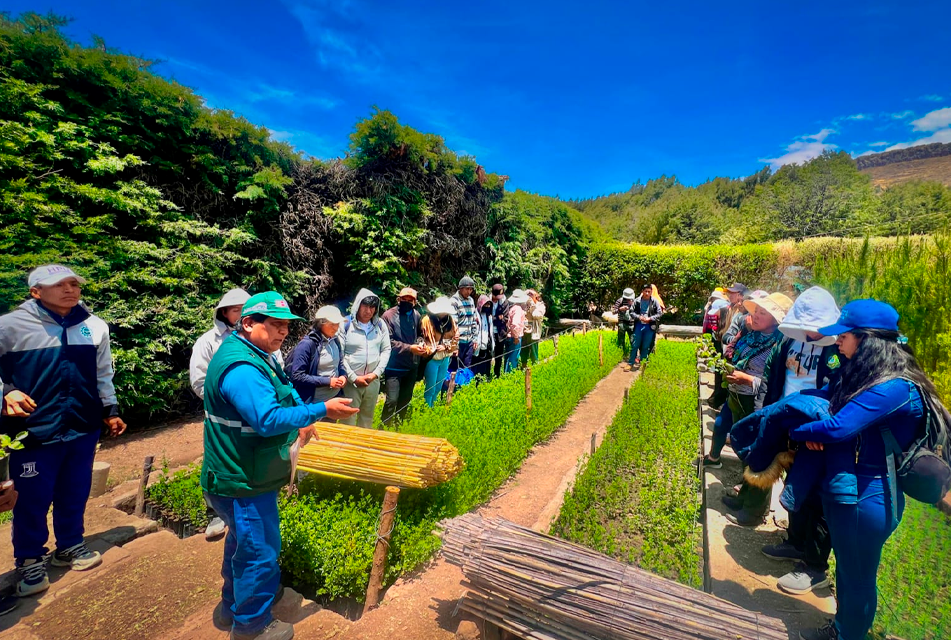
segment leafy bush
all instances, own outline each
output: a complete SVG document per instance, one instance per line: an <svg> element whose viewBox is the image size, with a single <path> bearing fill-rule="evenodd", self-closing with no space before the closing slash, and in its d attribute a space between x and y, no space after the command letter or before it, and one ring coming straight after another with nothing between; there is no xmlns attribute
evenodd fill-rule
<svg viewBox="0 0 951 640"><path fill-rule="evenodd" d="M146 497L168 514L172 514L186 519L197 528L205 527L209 521L200 483L200 461L169 475L167 468L163 468L158 481L148 488Z"/></svg>
<svg viewBox="0 0 951 640"><path fill-rule="evenodd" d="M693 344L660 341L644 373L631 390L628 401L615 417L601 446L584 466L551 529L552 534L583 545L658 574L698 588L702 585L702 556L698 493L700 486L693 460L697 453L700 434L697 413L696 363Z"/></svg>
<svg viewBox="0 0 951 640"><path fill-rule="evenodd" d="M605 366L597 366L597 331L584 336L563 336L559 341L559 356L532 368L533 408L526 418L524 392L524 372L517 371L489 383L460 387L451 406L439 403L431 410L415 407L412 418L398 428L403 432L445 438L458 448L467 466L454 480L427 490L402 490L386 576L388 582L426 561L438 547L438 539L431 533L440 519L460 515L486 500L516 470L533 445L550 436L565 421L579 401L621 360L621 353L612 340L605 340ZM365 591L383 488L310 476L301 486L301 497L285 502L281 515L283 540L282 568L293 582L328 597L348 596L362 599Z"/></svg>

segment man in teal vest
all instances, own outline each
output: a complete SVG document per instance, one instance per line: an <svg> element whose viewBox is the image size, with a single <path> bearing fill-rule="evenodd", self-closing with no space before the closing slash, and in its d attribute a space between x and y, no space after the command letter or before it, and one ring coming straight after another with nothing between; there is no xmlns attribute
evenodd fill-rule
<svg viewBox="0 0 951 640"><path fill-rule="evenodd" d="M271 354L279 350L287 335L290 321L303 319L293 314L284 298L274 291L254 295L243 305L239 327L226 338L210 362L205 383L204 456L200 482L209 504L229 527L224 549L222 601L215 611L215 626L231 630L231 640L290 640L294 634L292 625L272 619L271 608L280 587L279 555L281 546L277 500L278 490L290 480L289 449L298 437L304 443L316 434L313 423L324 418L332 420L347 418L359 410L349 408L350 399L335 398L323 403L304 404Z"/></svg>

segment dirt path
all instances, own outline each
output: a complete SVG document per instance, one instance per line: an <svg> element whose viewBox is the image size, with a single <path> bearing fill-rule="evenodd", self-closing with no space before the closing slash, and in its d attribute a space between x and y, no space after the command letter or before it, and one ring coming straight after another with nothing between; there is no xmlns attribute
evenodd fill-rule
<svg viewBox="0 0 951 640"><path fill-rule="evenodd" d="M536 447L518 471L479 512L499 515L522 525L545 529L558 511L565 490L576 472L579 458L590 451L591 433L597 433L600 444L604 432L623 402L624 390L632 384L635 375L616 368L591 391L576 408L564 427L545 443ZM355 623L345 624L342 618L325 615L311 616L296 626L296 637L307 639L380 640L396 638L431 640L454 638L461 617L453 613L463 593L461 570L438 559L420 574L401 579L388 590L381 606Z"/></svg>
<svg viewBox="0 0 951 640"><path fill-rule="evenodd" d="M140 477L143 461L146 456L151 455L155 456L155 469L161 468L163 461L167 461L170 468L182 466L196 460L203 454L203 423L195 418L173 422L168 425L129 435L124 435L115 439L105 438L96 457L96 461L105 461L111 464L108 487L113 487L131 479Z"/></svg>
<svg viewBox="0 0 951 640"><path fill-rule="evenodd" d="M774 522L787 520L788 514L777 501L778 489L774 490L772 511L766 523L754 529L734 525L726 519L727 509L721 500L722 496L741 479L742 466L728 445L722 452L723 468L705 471L705 508L707 557L709 574L709 590L712 594L752 611L757 611L782 620L786 623L791 638L798 638L798 630L818 627L835 613L835 601L828 587L803 596L792 596L778 589L777 580L794 567L793 563L774 560L763 555L761 549L764 545L780 542L784 536ZM710 448L715 413L704 405L702 421L704 430L705 452ZM712 374L701 374L700 401L708 399L712 392Z"/></svg>

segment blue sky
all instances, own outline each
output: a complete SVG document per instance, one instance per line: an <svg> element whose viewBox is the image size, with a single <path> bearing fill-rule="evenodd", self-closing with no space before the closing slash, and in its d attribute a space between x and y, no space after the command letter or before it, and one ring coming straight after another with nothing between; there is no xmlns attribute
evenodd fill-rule
<svg viewBox="0 0 951 640"><path fill-rule="evenodd" d="M928 142L951 142L951 50L948 45L951 3L946 0L834 0L767 3L756 0L656 2L519 2L404 2L399 0L139 1L7 0L4 7L11 12L49 10L75 18L67 33L84 44L99 34L110 47L164 61L154 69L195 89L213 107L232 109L310 154L323 159L344 153L352 126L375 106L391 110L407 125L443 136L452 149L474 155L488 170L510 176L509 187L569 198L591 196L627 189L634 182L672 173L690 185L718 175L748 176L764 165L807 160L828 147L861 153Z"/></svg>

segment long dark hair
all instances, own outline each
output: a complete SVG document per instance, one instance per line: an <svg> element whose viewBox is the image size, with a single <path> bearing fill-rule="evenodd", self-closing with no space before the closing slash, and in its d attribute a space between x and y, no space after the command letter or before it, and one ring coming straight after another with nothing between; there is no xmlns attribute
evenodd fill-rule
<svg viewBox="0 0 951 640"><path fill-rule="evenodd" d="M846 359L838 379L831 389L830 410L834 414L841 410L846 404L859 394L876 385L895 378L904 378L916 383L925 391L934 397L938 397L936 388L918 364L910 347L906 344L899 344L899 332L874 329L854 329L849 331L860 340L856 351L851 358Z"/></svg>

